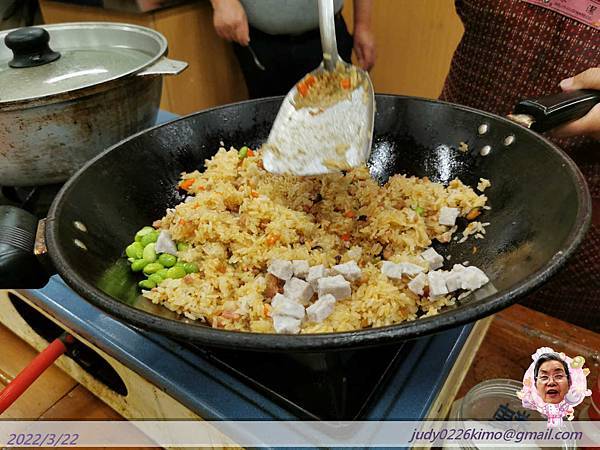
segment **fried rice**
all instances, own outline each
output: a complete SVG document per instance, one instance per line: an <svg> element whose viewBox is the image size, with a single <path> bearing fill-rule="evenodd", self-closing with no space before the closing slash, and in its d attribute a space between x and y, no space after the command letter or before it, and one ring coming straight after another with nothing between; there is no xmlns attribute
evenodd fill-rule
<svg viewBox="0 0 600 450"><path fill-rule="evenodd" d="M169 210L163 218L155 223L155 227L168 231L175 241L189 244L188 249L177 252L180 259L196 263L199 271L177 279L166 279L153 289L143 291L144 297L190 319L199 320L217 328L255 332L274 332L270 301L267 294L267 268L273 259L306 260L311 266L322 264L327 267L353 260L363 269L361 278L352 282L352 297L336 302L333 313L320 323L304 321L299 333L340 332L394 324L436 314L442 307L454 304L456 297L449 295L432 298L417 295L407 288L409 278L391 279L381 273L382 260L423 264L419 254L432 245L432 241L449 242L457 228L438 224L441 207L459 208L462 218L475 208L482 208L488 199L456 179L445 186L427 179L395 175L382 187L372 179L366 167L319 177L274 176L263 169L259 153L241 158L236 150L220 148L213 158L206 160L206 170L182 174L189 196L186 201Z"/></svg>

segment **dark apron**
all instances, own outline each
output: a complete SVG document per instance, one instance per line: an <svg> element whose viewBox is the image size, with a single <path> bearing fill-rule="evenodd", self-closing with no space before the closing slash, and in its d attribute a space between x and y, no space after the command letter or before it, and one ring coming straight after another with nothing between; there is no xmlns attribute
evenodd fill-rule
<svg viewBox="0 0 600 450"><path fill-rule="evenodd" d="M592 27L561 14L520 0L456 0L456 8L465 28L465 33L456 51L440 98L502 115L509 114L518 99L536 97L559 91L558 82L592 67L600 67L600 32ZM593 199L593 223L580 249L565 268L537 292L522 301L523 305L597 332L600 331L600 142L587 138L579 137L571 139L551 139L574 159L585 176Z"/></svg>

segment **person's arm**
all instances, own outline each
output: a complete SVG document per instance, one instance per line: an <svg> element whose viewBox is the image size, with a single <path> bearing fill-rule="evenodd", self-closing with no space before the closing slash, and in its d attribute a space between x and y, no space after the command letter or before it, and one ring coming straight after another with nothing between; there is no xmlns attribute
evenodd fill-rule
<svg viewBox="0 0 600 450"><path fill-rule="evenodd" d="M600 104L596 104L584 117L561 127L553 131L552 135L568 137L567 136L587 135L600 140ZM591 89L600 90L600 68L591 68L573 77L561 81L560 86L564 91L569 91L579 89Z"/></svg>
<svg viewBox="0 0 600 450"><path fill-rule="evenodd" d="M372 0L354 0L354 48L359 66L365 70L369 70L373 67L376 58L375 41L371 26L372 8Z"/></svg>
<svg viewBox="0 0 600 450"><path fill-rule="evenodd" d="M234 41L244 46L249 45L249 27L247 17L244 9L239 0L210 0L214 10L213 17L213 24L218 35L222 38L229 41Z"/></svg>

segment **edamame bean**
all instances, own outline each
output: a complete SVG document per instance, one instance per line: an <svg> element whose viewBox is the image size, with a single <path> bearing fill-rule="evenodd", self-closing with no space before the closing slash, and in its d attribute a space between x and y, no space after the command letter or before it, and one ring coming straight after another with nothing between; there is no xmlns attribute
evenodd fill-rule
<svg viewBox="0 0 600 450"><path fill-rule="evenodd" d="M132 263L136 260L136 258L132 258L131 257L127 258L129 263L131 264Z"/></svg>
<svg viewBox="0 0 600 450"><path fill-rule="evenodd" d="M153 262L146 265L143 270L146 275L149 275L155 273L160 270L164 268L160 263Z"/></svg>
<svg viewBox="0 0 600 450"><path fill-rule="evenodd" d="M157 285L159 285L163 280L164 282L164 278L159 275L158 272L151 274L147 279L153 282Z"/></svg>
<svg viewBox="0 0 600 450"><path fill-rule="evenodd" d="M155 230L154 230L142 237L140 242L144 247L145 248L148 244L156 242L158 238L159 234L159 232Z"/></svg>
<svg viewBox="0 0 600 450"><path fill-rule="evenodd" d="M141 243L136 241L128 246L126 249L126 255L131 258L139 259L142 258L142 255L144 247Z"/></svg>
<svg viewBox="0 0 600 450"><path fill-rule="evenodd" d="M177 257L173 255L166 253L162 253L158 258L159 263L160 263L165 267L169 268L175 265L177 261Z"/></svg>
<svg viewBox="0 0 600 450"><path fill-rule="evenodd" d="M160 276L163 280L167 278L168 278L167 272L168 274L168 269L166 268L164 268L160 270L155 273Z"/></svg>
<svg viewBox="0 0 600 450"><path fill-rule="evenodd" d="M243 146L243 147L239 149L239 151L238 155L239 159L244 159L247 155L249 150L247 146Z"/></svg>
<svg viewBox="0 0 600 450"><path fill-rule="evenodd" d="M176 279L184 277L186 274L185 268L181 267L174 266L174 267L169 268L167 274L169 279L170 278Z"/></svg>
<svg viewBox="0 0 600 450"><path fill-rule="evenodd" d="M141 288L146 289L148 290L153 288L156 287L156 284L152 281L148 279L147 279L139 282L138 284Z"/></svg>
<svg viewBox="0 0 600 450"><path fill-rule="evenodd" d="M187 262L185 263L184 263L183 267L187 274L188 273L195 273L199 271L197 264L193 262Z"/></svg>
<svg viewBox="0 0 600 450"><path fill-rule="evenodd" d="M143 268L150 262L143 259L137 259L139 260L135 260L131 265L131 270L134 272L138 272L143 270Z"/></svg>
<svg viewBox="0 0 600 450"><path fill-rule="evenodd" d="M151 244L146 245L143 251L143 259L149 262L153 262L156 261L157 257L155 249L155 244L153 243L149 243Z"/></svg>
<svg viewBox="0 0 600 450"><path fill-rule="evenodd" d="M177 243L177 250L180 251L184 251L188 249L189 247L189 245L185 243L179 242L181 243Z"/></svg>
<svg viewBox="0 0 600 450"><path fill-rule="evenodd" d="M135 241L140 241L143 236L155 230L153 228L149 226L145 226L136 233L135 237Z"/></svg>

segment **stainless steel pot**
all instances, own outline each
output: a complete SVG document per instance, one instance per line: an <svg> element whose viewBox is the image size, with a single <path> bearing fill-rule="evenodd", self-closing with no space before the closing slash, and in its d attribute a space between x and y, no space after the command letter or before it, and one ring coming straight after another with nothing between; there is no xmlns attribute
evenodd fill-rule
<svg viewBox="0 0 600 450"><path fill-rule="evenodd" d="M40 28L26 28L0 32L0 73L0 186L27 186L64 182L88 160L106 148L133 134L154 124L159 107L162 88L162 75L176 75L187 67L187 63L166 59L167 41L161 34L148 28L125 24L88 22L51 25Z"/></svg>

